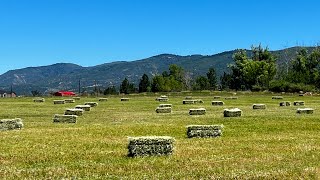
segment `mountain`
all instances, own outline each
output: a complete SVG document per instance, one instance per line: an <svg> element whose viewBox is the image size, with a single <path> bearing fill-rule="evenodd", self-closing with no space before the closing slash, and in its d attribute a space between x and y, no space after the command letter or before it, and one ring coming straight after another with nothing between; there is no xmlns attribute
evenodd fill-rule
<svg viewBox="0 0 320 180"><path fill-rule="evenodd" d="M204 75L210 67L214 67L216 70L218 76L219 76L228 71L227 65L233 62L232 56L237 51L235 50L208 56L198 55L181 56L170 54L163 54L140 60L132 61L123 61L108 63L90 67L83 67L75 64L67 63L59 63L47 66L31 67L9 71L1 75L0 76L0 88L5 89L10 89L10 86L13 85L13 89L18 95L29 94L33 90L37 90L45 93L49 91L66 90L71 90L78 92L79 83L80 81L81 91L90 89L95 86L101 86L106 87L110 85L114 85L118 86L124 78L128 78L130 82L138 84L141 77L145 72L149 77L159 74L168 69L170 64L176 64L182 67L192 75L190 76ZM278 58L277 62L280 66L284 65L288 61L296 56L296 52L302 47L295 47L277 51L272 51ZM308 48L311 52L312 47ZM250 54L250 50L246 51Z"/></svg>

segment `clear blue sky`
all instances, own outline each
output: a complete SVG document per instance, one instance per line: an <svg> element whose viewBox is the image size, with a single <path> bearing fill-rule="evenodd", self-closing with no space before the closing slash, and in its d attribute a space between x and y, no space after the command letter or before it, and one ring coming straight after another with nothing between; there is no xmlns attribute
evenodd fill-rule
<svg viewBox="0 0 320 180"><path fill-rule="evenodd" d="M238 48L249 48L260 43L264 46L268 46L272 51L286 47L300 45L315 45L320 43L320 1L316 0L211 0L0 0L0 74L12 69L53 64L60 62L67 62L74 63L84 66L91 66L113 61L126 60L136 60L163 53L171 53L181 55L200 54L209 55Z"/></svg>

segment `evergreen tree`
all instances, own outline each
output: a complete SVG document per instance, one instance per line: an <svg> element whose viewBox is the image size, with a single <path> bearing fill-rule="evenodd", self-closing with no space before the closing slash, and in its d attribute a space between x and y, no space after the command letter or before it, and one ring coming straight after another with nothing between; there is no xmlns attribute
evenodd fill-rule
<svg viewBox="0 0 320 180"><path fill-rule="evenodd" d="M141 79L140 78L139 89L139 93L143 92L147 92L148 90L149 88L150 90L150 84L149 77L145 74L144 73Z"/></svg>
<svg viewBox="0 0 320 180"><path fill-rule="evenodd" d="M125 78L121 84L120 87L120 93L130 94L131 93L135 92L135 88L134 84L130 84L127 78Z"/></svg>
<svg viewBox="0 0 320 180"><path fill-rule="evenodd" d="M216 89L217 81L216 73L214 68L209 68L209 70L207 74L206 73L207 77L207 78L209 82L209 86L211 90L215 90Z"/></svg>
<svg viewBox="0 0 320 180"><path fill-rule="evenodd" d="M194 90L208 90L210 86L209 80L204 76L198 76L195 81Z"/></svg>

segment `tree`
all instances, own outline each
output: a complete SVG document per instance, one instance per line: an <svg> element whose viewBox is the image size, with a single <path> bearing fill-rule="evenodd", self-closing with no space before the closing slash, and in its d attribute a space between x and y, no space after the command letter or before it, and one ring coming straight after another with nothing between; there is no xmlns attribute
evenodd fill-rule
<svg viewBox="0 0 320 180"><path fill-rule="evenodd" d="M105 89L103 94L106 95L114 95L118 93L115 87L116 86L109 86L109 87Z"/></svg>
<svg viewBox="0 0 320 180"><path fill-rule="evenodd" d="M198 76L195 81L194 90L208 90L210 86L209 80L204 76Z"/></svg>
<svg viewBox="0 0 320 180"><path fill-rule="evenodd" d="M252 56L248 57L245 50L240 50L234 54L233 59L234 57L235 64L230 65L229 67L231 70L231 79L230 88L238 90L241 89L251 89L255 86L265 88L269 88L269 83L274 77L276 73L276 66L275 62L276 60L274 56L269 52L268 48L264 48L260 45L257 47L252 47Z"/></svg>
<svg viewBox="0 0 320 180"><path fill-rule="evenodd" d="M151 88L152 92L161 92L165 91L166 87L165 89L165 82L164 77L160 75L157 75L153 77L152 82Z"/></svg>
<svg viewBox="0 0 320 180"><path fill-rule="evenodd" d="M41 96L41 95L40 91L36 90L32 90L31 92L32 96L35 96L33 97L37 96Z"/></svg>
<svg viewBox="0 0 320 180"><path fill-rule="evenodd" d="M220 77L221 87L222 90L226 90L230 88L231 86L232 79L231 75L226 73L225 71L223 75L223 76Z"/></svg>
<svg viewBox="0 0 320 180"><path fill-rule="evenodd" d="M141 79L140 78L139 89L139 93L143 92L147 92L148 90L149 88L150 90L150 84L149 77L145 74L144 73Z"/></svg>
<svg viewBox="0 0 320 180"><path fill-rule="evenodd" d="M207 77L209 84L210 89L214 90L215 88L216 90L217 80L216 73L214 68L209 68L209 70L206 75L207 75Z"/></svg>
<svg viewBox="0 0 320 180"><path fill-rule="evenodd" d="M315 48L317 49L313 50L309 55L306 49L302 49L298 52L297 56L291 63L291 67L288 76L288 80L293 83L313 84L312 85L318 84L320 77L319 78L320 68L320 48Z"/></svg>
<svg viewBox="0 0 320 180"><path fill-rule="evenodd" d="M125 78L122 82L120 86L120 93L130 94L131 93L135 92L135 88L134 84L130 84L127 78Z"/></svg>

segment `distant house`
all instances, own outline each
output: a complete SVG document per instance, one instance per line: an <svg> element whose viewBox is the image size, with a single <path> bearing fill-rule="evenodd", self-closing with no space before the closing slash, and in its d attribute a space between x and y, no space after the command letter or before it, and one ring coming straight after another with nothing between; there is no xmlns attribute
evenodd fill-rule
<svg viewBox="0 0 320 180"><path fill-rule="evenodd" d="M69 91L58 91L60 92L56 92L52 95L57 96L73 96L77 95L73 92Z"/></svg>
<svg viewBox="0 0 320 180"><path fill-rule="evenodd" d="M5 97L3 98L8 97L16 97L16 93L14 92L10 92L2 90L0 90L0 97Z"/></svg>

